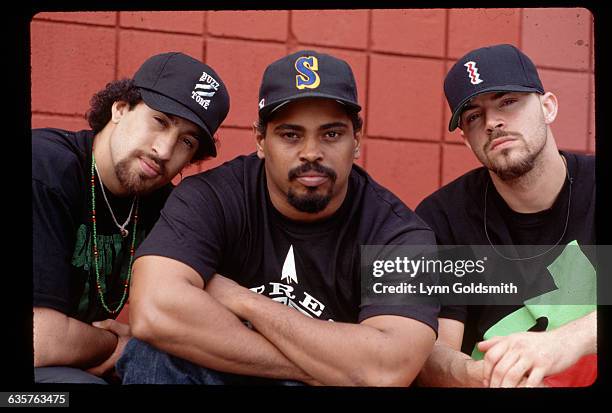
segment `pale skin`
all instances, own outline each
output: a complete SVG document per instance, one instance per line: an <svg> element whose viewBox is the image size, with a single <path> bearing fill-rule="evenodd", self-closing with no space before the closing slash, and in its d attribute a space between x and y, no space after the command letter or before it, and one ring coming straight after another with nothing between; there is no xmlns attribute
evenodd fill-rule
<svg viewBox="0 0 612 413"><path fill-rule="evenodd" d="M189 266L168 258L156 256L145 256L136 259L132 284L131 316L134 336L150 343L162 350L203 366L231 373L304 381L309 384L379 386L403 386L411 383L420 369L435 340L435 333L429 326L412 319L396 316L376 316L354 324L312 319L293 309L253 292L218 273L205 285L200 275ZM288 105L268 123L265 136L257 134L258 156L266 159L267 184L273 206L289 218L302 221L325 218L337 210L346 194L349 174L353 159L358 156L360 133L353 131L350 119L339 104L333 101L305 99ZM332 198L326 208L317 213L311 214L296 210L286 199L289 187L298 194L306 192L306 185L323 194L331 190ZM294 181L287 180L288 171L306 161L317 162L336 171L335 188L330 179L306 173ZM249 320L255 330L245 327L241 320Z"/></svg>
<svg viewBox="0 0 612 413"><path fill-rule="evenodd" d="M133 191L137 193L147 193L166 185L181 169L187 165L197 150L199 143L197 139L198 127L190 121L154 110L141 101L131 111L127 102L117 101L112 105L110 122L94 137L93 150L100 175L107 189L117 196L129 196L128 190L118 178L115 167L121 160L128 165L129 177L134 183ZM70 366L84 369L97 376L103 376L113 372L114 366L131 335L129 325L110 319L89 325L50 308L34 307L34 367L59 366Z"/></svg>
<svg viewBox="0 0 612 413"><path fill-rule="evenodd" d="M557 149L550 126L557 114L558 103L554 94L548 92L543 95L523 93L501 93L493 92L479 95L471 100L466 110L461 115L461 133L465 143L485 166L489 167L493 164L504 166L522 156L528 151L534 153L541 150L531 171L514 179L501 179L493 170L489 172L496 189L513 210L524 213L538 212L550 208L561 190L566 178L565 164ZM502 337L497 337L478 343L479 350L485 353L484 360L474 361L460 351L463 334L463 324L457 321L448 319L439 319L439 337L420 377L420 384L433 386L506 387L532 387L543 386L544 377L564 371L584 355L596 353L596 313L594 312L549 332L521 332ZM498 131L510 132L508 136L499 136Z"/></svg>

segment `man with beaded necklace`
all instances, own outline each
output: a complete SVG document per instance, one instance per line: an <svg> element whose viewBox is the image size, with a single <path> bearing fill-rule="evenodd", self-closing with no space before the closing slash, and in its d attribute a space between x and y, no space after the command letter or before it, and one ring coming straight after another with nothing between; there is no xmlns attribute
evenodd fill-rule
<svg viewBox="0 0 612 413"><path fill-rule="evenodd" d="M73 132L56 129L36 129L32 131L32 165L34 360L36 382L106 383L114 380L114 365L131 335L129 325L114 321L127 301L134 251L154 224L165 201L173 187L170 181L189 163L216 156L215 132L229 112L229 95L221 79L212 68L185 54L170 51L147 59L132 78L112 82L93 96L87 118L92 130Z"/></svg>

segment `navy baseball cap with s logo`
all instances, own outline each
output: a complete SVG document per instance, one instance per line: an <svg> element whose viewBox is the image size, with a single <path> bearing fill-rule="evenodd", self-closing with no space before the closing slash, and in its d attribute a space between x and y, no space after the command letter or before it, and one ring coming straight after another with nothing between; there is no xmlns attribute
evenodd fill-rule
<svg viewBox="0 0 612 413"><path fill-rule="evenodd" d="M534 92L543 94L544 90L536 68L533 62L515 46L508 44L501 44L492 46L479 48L469 52L458 60L449 71L444 82L444 90L452 115L449 125L449 131L453 131L458 125L463 109L470 99L482 93L495 92Z"/></svg>
<svg viewBox="0 0 612 413"><path fill-rule="evenodd" d="M289 102L299 99L311 97L333 99L346 106L349 110L357 112L361 110L357 97L357 88L353 73L347 62L330 55L310 50L304 50L291 54L276 61L269 65L264 72L259 93L259 117L265 119L273 112Z"/></svg>

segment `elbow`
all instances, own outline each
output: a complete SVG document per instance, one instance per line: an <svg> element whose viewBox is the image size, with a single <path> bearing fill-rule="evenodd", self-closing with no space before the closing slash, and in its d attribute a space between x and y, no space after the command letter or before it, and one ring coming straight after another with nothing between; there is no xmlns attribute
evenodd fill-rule
<svg viewBox="0 0 612 413"><path fill-rule="evenodd" d="M154 299L148 298L139 299L131 300L130 305L130 329L132 337L152 344L159 340L159 338L164 332L160 322L161 311L160 306Z"/></svg>

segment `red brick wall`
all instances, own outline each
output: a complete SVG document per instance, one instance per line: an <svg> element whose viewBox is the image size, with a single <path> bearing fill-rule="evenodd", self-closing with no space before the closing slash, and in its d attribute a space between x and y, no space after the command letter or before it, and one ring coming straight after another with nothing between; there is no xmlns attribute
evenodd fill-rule
<svg viewBox="0 0 612 413"><path fill-rule="evenodd" d="M272 61L298 49L311 48L331 53L348 61L356 75L365 123L364 151L359 161L379 182L393 191L414 208L423 197L477 165L476 159L463 144L459 132L448 133L449 110L442 89L444 75L454 60L473 48L502 42L514 44L523 49L538 65L545 89L555 92L560 100L559 115L552 129L561 148L590 153L594 151L594 103L593 26L591 14L585 9L468 9L273 11L117 12L39 13L31 23L32 69L32 127L50 126L71 129L88 128L83 117L90 97L110 80L130 76L147 57L156 53L173 50L183 51L210 64L223 77L231 94L232 108L219 134L221 145L218 159L202 163L199 169L208 169L239 154L252 152L255 146L250 126L255 119L259 84L263 70ZM198 172L192 167L187 173Z"/></svg>

